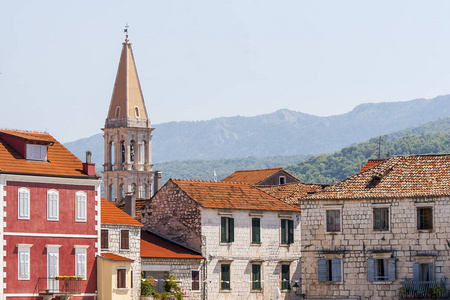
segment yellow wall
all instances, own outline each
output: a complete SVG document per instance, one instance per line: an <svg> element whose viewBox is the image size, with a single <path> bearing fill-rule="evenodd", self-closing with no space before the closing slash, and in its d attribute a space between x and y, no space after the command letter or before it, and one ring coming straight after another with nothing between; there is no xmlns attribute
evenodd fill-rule
<svg viewBox="0 0 450 300"><path fill-rule="evenodd" d="M131 262L117 262L111 261L102 257L98 257L97 262L97 275L98 295L98 299L107 300L131 300ZM126 288L122 289L117 289L117 268L126 268Z"/></svg>

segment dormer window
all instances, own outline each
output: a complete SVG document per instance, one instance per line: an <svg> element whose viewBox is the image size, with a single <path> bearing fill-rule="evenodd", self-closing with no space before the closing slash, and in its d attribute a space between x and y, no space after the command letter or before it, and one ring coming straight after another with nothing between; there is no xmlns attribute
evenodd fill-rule
<svg viewBox="0 0 450 300"><path fill-rule="evenodd" d="M47 159L47 145L31 144L26 144L26 158L27 160L46 161Z"/></svg>
<svg viewBox="0 0 450 300"><path fill-rule="evenodd" d="M279 185L283 185L286 184L286 177L284 176L279 176Z"/></svg>

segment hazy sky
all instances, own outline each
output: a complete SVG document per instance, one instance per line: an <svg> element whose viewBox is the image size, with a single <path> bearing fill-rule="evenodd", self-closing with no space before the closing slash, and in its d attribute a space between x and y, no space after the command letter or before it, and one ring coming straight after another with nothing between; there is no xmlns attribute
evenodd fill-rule
<svg viewBox="0 0 450 300"><path fill-rule="evenodd" d="M362 102L404 101L416 98L429 98L450 93L450 1L380 1L222 0L79 1L41 1L2 1L0 22L2 33L0 40L0 128L48 131L61 141L65 142L99 133L105 119L111 96L124 34L123 27L127 23L148 112L153 124L186 120L204 120L224 116L253 116L272 112L284 108L321 116L346 113Z"/></svg>

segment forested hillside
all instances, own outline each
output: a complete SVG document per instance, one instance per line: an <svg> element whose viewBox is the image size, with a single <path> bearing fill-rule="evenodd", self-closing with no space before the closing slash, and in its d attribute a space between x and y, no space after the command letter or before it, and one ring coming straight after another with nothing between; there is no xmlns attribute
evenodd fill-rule
<svg viewBox="0 0 450 300"><path fill-rule="evenodd" d="M401 135L399 132L388 136L381 136L381 147L379 148L379 138L373 138L366 142L346 147L339 151L332 154L324 155L315 155L296 165L287 166L286 170L303 181L305 182L326 183L331 183L339 181L358 172L361 165L366 163L369 158L378 158L379 149L381 154L381 158L397 155L449 153L450 153L450 132L440 132L435 134L412 135L408 134L402 137L395 139L395 135Z"/></svg>

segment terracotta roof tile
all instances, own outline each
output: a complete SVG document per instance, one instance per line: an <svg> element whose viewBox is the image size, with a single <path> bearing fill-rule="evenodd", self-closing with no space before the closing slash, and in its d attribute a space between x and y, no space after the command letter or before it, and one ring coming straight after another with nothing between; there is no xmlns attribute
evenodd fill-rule
<svg viewBox="0 0 450 300"><path fill-rule="evenodd" d="M0 172L5 173L22 174L55 176L72 177L92 178L83 172L83 163L61 144L48 133L1 129L0 134L5 134L19 139L31 141L46 142L50 143L48 150L47 161L34 161L26 159L4 140L0 137ZM97 176L93 178L99 178Z"/></svg>
<svg viewBox="0 0 450 300"><path fill-rule="evenodd" d="M313 195L309 195L304 199L352 199L375 198L401 198L445 196L450 195L450 154L444 154L442 155L428 155L400 156L389 158L365 171L350 177Z"/></svg>
<svg viewBox="0 0 450 300"><path fill-rule="evenodd" d="M120 209L120 208L116 207L114 203L108 201L101 197L101 223L108 224L120 224L125 225L144 226L142 224Z"/></svg>
<svg viewBox="0 0 450 300"><path fill-rule="evenodd" d="M127 262L127 261L131 262L134 261L134 260L121 256L111 253L101 253L101 256L107 259L114 261L123 262Z"/></svg>
<svg viewBox="0 0 450 300"><path fill-rule="evenodd" d="M312 194L322 190L324 187L324 185L318 184L294 183L290 184L276 186L258 187L262 190L271 195L288 203L293 204L298 204L298 198L302 198L308 194Z"/></svg>
<svg viewBox="0 0 450 300"><path fill-rule="evenodd" d="M260 169L254 170L240 170L236 171L230 175L220 181L229 182L238 182L251 184L253 185L257 183L279 171L283 169L281 166L277 168Z"/></svg>
<svg viewBox="0 0 450 300"><path fill-rule="evenodd" d="M367 163L361 168L360 172L363 172L372 167L380 163L381 162L385 161L387 159L369 159Z"/></svg>
<svg viewBox="0 0 450 300"><path fill-rule="evenodd" d="M140 254L141 257L154 258L168 258L191 259L203 259L202 255L175 243L167 240L152 233L147 231L141 231Z"/></svg>
<svg viewBox="0 0 450 300"><path fill-rule="evenodd" d="M202 181L175 179L169 179L181 188L189 197L198 203L203 207L208 208L235 209L274 211L300 211L298 208L274 197L251 185L245 183L225 182Z"/></svg>

